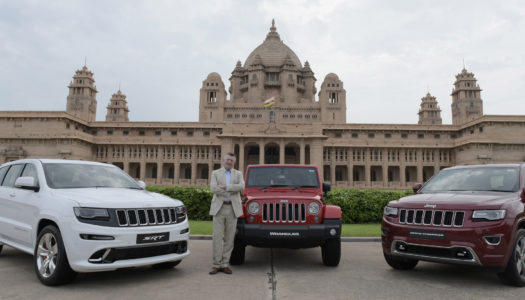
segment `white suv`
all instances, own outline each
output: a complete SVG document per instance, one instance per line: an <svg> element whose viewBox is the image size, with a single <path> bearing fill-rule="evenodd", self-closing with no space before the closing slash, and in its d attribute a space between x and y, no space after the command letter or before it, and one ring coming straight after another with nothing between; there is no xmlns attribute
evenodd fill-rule
<svg viewBox="0 0 525 300"><path fill-rule="evenodd" d="M66 283L74 279L76 272L86 272L105 271L134 266L152 265L159 268L170 268L175 266L190 253L188 249L189 227L186 215L186 209L181 201L144 190L145 186L143 182L137 182L116 166L93 162L45 159L26 159L6 163L0 167L0 252L4 244L34 255L34 265L36 273L41 282L46 285L56 285Z"/></svg>

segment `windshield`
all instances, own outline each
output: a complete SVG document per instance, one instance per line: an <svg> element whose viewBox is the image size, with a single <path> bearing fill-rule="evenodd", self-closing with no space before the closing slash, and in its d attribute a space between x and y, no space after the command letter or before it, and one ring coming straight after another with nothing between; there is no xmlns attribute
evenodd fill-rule
<svg viewBox="0 0 525 300"><path fill-rule="evenodd" d="M519 180L519 169L516 167L477 167L475 168L465 168L448 170L444 170L440 172L429 181L420 192L457 191L489 191L514 192L518 190Z"/></svg>
<svg viewBox="0 0 525 300"><path fill-rule="evenodd" d="M123 171L117 167L98 165L87 164L59 163L45 163L43 166L46 179L48 186L55 189L76 188L106 187L109 188L129 188L140 189L137 183Z"/></svg>
<svg viewBox="0 0 525 300"><path fill-rule="evenodd" d="M319 186L318 178L316 169L312 167L255 167L249 169L247 182L246 183L246 187L260 187L281 186L304 187L313 187L318 188Z"/></svg>

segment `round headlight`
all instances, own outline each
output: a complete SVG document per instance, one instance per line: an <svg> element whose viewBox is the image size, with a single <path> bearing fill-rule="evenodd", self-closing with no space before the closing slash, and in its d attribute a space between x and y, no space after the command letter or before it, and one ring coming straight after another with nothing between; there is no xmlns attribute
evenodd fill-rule
<svg viewBox="0 0 525 300"><path fill-rule="evenodd" d="M260 206L258 202L251 202L248 206L248 212L251 214L258 214L260 210Z"/></svg>
<svg viewBox="0 0 525 300"><path fill-rule="evenodd" d="M316 202L310 202L308 206L308 210L310 214L315 215L319 213L320 209L320 205Z"/></svg>

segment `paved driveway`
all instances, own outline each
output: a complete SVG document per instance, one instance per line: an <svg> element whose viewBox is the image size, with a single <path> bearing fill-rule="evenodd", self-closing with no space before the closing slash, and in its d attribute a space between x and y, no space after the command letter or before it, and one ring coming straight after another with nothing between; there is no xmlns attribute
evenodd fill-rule
<svg viewBox="0 0 525 300"><path fill-rule="evenodd" d="M381 299L524 299L525 288L515 288L502 285L495 274L485 269L426 263L420 263L414 271L401 272L390 269L384 261L379 242L343 243L343 254L340 266L333 269L322 265L319 248L300 250L247 248L245 265L232 267L234 275L227 275L222 273L212 276L208 275L211 257L211 241L191 240L190 245L191 255L174 269L161 271L146 267L119 270L114 272L80 274L72 284L58 287L48 287L41 285L34 274L31 256L5 246L0 257L0 299L197 299L273 299Z"/></svg>

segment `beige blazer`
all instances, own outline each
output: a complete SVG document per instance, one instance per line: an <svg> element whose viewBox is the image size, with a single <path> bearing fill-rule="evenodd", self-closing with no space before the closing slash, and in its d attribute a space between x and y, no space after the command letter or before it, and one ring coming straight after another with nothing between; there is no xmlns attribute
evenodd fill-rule
<svg viewBox="0 0 525 300"><path fill-rule="evenodd" d="M225 198L230 197L232 201L232 206L236 217L239 217L243 215L242 203L241 198L241 194L244 188L244 181L242 172L231 168L230 184L226 185L225 169L221 168L213 171L211 174L211 179L210 188L213 195L210 207L210 212L209 214L213 216L217 214L222 205ZM226 190L219 188L219 185L224 185L226 186Z"/></svg>

